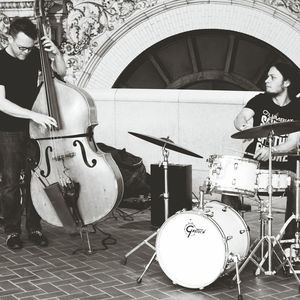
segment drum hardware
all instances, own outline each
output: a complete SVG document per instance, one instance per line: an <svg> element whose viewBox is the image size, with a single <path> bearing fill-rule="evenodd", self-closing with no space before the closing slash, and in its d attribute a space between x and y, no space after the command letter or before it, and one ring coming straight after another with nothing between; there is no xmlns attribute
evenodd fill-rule
<svg viewBox="0 0 300 300"><path fill-rule="evenodd" d="M280 260L274 248L277 244L282 254L286 259L288 264L291 269L294 276L298 283L298 286L300 286L300 281L297 275L294 270L292 265L289 259L287 259L279 241L279 239L272 235L272 196L273 192L272 179L272 147L269 147L269 157L268 164L269 168L268 185L268 196L269 202L267 219L268 231L267 235L263 234L263 235L240 268L240 272L243 270L250 260L262 271L267 275L273 275L277 272L272 268L272 254L274 253L280 262ZM274 135L279 135L291 133L300 130L300 124L299 120L294 122L286 122L270 124L255 127L233 134L232 138L244 139L247 138L256 138L267 137L269 145L273 146ZM259 247L264 245L264 242L267 242L268 250L259 264L253 257L259 248ZM268 268L266 271L263 267L264 262L268 257ZM236 280L237 276L233 276L233 281Z"/></svg>
<svg viewBox="0 0 300 300"><path fill-rule="evenodd" d="M286 221L276 238L283 244L289 242L290 246L288 253L285 253L286 260L283 261L282 266L290 261L294 264L299 264L300 262L300 205L300 160L299 147L297 150L297 154L293 153L292 155L288 154L288 155L293 156L296 160L296 176L295 181L296 191L296 195L295 199L296 203L295 210L295 214L292 214L290 218ZM295 238L287 240L281 240L286 228L294 219L296 222L296 227ZM296 270L292 267L289 271L291 273L295 272L295 273L299 274L300 270ZM299 287L299 293L300 291L300 285Z"/></svg>
<svg viewBox="0 0 300 300"><path fill-rule="evenodd" d="M241 281L239 275L239 268L238 264L241 260L240 256L239 255L235 255L231 253L230 255L230 259L234 262L235 266L235 268L237 279L236 278L238 293L238 300L242 300L243 298L241 293L241 289L240 287Z"/></svg>
<svg viewBox="0 0 300 300"><path fill-rule="evenodd" d="M268 211L268 203L265 203L265 200L260 198L258 193L257 195L258 199L259 199L258 203L259 221L259 227L260 229L259 238L255 239L255 240L252 244L252 245L256 245L265 235L265 231L267 222L266 212ZM260 258L259 259L256 255L255 259L258 260L262 260L265 254L264 246L265 245L261 244L260 254ZM258 267L255 274L257 277L260 273L260 269ZM254 247L250 247L251 251L252 251Z"/></svg>
<svg viewBox="0 0 300 300"><path fill-rule="evenodd" d="M286 255L292 263L296 263L300 262L300 254L297 249L300 248L299 236L300 234L298 230L295 234L295 239L281 240L282 237L287 227L291 221L297 218L297 214L297 212L295 216L294 213L285 223L280 230L278 235L276 236L276 240L280 241L281 245L286 243L291 244L290 247L289 253L285 253ZM288 177L288 179L278 182L276 190L281 191L283 194L286 187L290 186L291 182L291 177ZM287 155L291 156L296 157L294 150L293 152L277 152L272 155L274 156L283 155ZM297 179L295 180L296 188L296 212L299 211L299 202L297 194L297 190L299 187L299 180L297 184ZM298 156L296 169L297 171L296 178L299 178L299 154ZM265 230L264 226L266 221L261 219L261 234ZM263 251L263 247L262 246L261 256L262 260L261 265L263 264L266 258ZM286 268L286 259L277 267L278 271L281 267ZM262 208L266 208L268 204L264 204L262 199L259 204ZM260 269L258 268L255 273L255 275L260 275ZM300 274L300 270L294 270L296 274ZM277 171L283 173L283 174L288 172L282 171ZM291 275L293 272L291 269L290 271ZM264 213L261 208L260 212ZM278 258L279 262L281 260ZM286 182L286 185L283 183ZM259 194L258 197L260 200ZM298 216L300 216L299 212Z"/></svg>
<svg viewBox="0 0 300 300"><path fill-rule="evenodd" d="M267 219L266 214L269 208L268 200L260 197L260 195L268 195L267 191L268 189L268 170L260 169L257 175L257 193L256 195L258 199L258 206L260 230L259 238L254 241L252 245L256 245L260 239L262 239L265 234L266 225L267 223ZM291 178L286 171L275 170L272 174L272 180L273 192L272 196L276 195L283 196L287 187L290 186ZM261 243L260 258L255 257L256 260L263 260L265 253L264 245ZM257 268L255 272L255 276L258 276L260 273L260 268ZM275 189L275 194L274 192Z"/></svg>
<svg viewBox="0 0 300 300"><path fill-rule="evenodd" d="M293 266L296 265L300 266L300 251L299 236L299 232L296 232L295 235L295 239L293 239L281 241L281 243L289 243L290 245L290 247L285 249L285 253L287 258L290 260L291 260ZM297 268L298 269L294 270L296 274L300 274L300 270ZM284 261L283 263L283 267L287 266L286 265ZM292 275L292 271L290 270L289 271Z"/></svg>
<svg viewBox="0 0 300 300"><path fill-rule="evenodd" d="M197 207L198 210L200 211L204 211L204 205L205 207L204 198L204 191L202 187L200 185L199 190L199 203Z"/></svg>
<svg viewBox="0 0 300 300"><path fill-rule="evenodd" d="M133 132L128 133L132 135L149 142L162 147L163 162L158 165L163 166L164 170L164 191L163 195L164 201L165 221L167 221L169 212L169 208L168 201L169 203L168 181L168 162L169 152L167 149L173 150L177 152L199 158L203 158L203 157L193 152L175 144L169 137L165 138L157 138L147 135L137 133ZM145 267L143 272L137 280L137 283L141 283L144 275L156 257L156 247L152 245L149 241L153 239L157 235L158 229L146 239L144 240L130 251L124 255L124 257L120 262L125 265L127 262L127 258L141 247L141 246L146 245L153 249L154 253Z"/></svg>
<svg viewBox="0 0 300 300"><path fill-rule="evenodd" d="M156 249L149 241L157 235L157 231L156 231L146 239L144 240L130 251L124 255L124 257L122 261L121 260L122 265L127 263L127 258L133 253L138 250L141 246L146 245L153 249L154 253L145 267L141 275L137 278L137 283L141 283L143 277L146 272L149 268L156 257ZM168 161L169 153L166 149L164 144L162 150L163 158L163 162L159 164L159 166L163 165L164 171L164 189L163 198L164 198L165 222L168 218L169 207L168 204L169 197L168 186Z"/></svg>

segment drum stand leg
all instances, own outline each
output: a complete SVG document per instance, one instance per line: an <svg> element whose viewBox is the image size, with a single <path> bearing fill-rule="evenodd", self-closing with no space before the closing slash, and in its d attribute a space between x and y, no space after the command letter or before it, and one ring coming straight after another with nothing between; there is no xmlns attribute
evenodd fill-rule
<svg viewBox="0 0 300 300"><path fill-rule="evenodd" d="M237 283L238 295L238 300L242 300L243 298L242 294L241 293L240 285L241 281L239 275L239 270L238 263L240 260L240 259L239 255L237 255L231 254L231 259L235 264Z"/></svg>
<svg viewBox="0 0 300 300"><path fill-rule="evenodd" d="M144 245L146 245L153 249L154 251L156 250L154 246L150 243L148 242L157 235L157 231L150 236L148 238L144 240L130 251L124 255L124 257L121 261L121 262L124 266L127 262L127 258L141 247Z"/></svg>
<svg viewBox="0 0 300 300"><path fill-rule="evenodd" d="M164 209L165 213L164 218L165 222L168 218L169 210L168 200L169 202L168 181L168 160L169 152L165 149L166 144L165 144L162 149L163 158L163 162L161 163L164 169L164 191L163 195L164 201ZM130 251L124 255L124 257L121 261L121 263L125 265L127 262L127 258L145 244L151 248L155 251L147 265L145 267L143 272L137 280L137 283L141 283L143 277L146 272L156 257L156 249L153 245L148 242L157 235L158 230L155 232L150 236L135 247Z"/></svg>
<svg viewBox="0 0 300 300"><path fill-rule="evenodd" d="M264 206L263 204L262 206L262 201L259 197L259 211L260 229L260 237L254 241L252 245L257 245L255 244L265 236L265 231L266 221L263 210ZM260 252L260 259L263 259L264 255L265 257L264 250L264 246L262 242ZM258 276L260 273L261 269L259 268L258 267L254 275ZM257 256L256 259L258 259Z"/></svg>
<svg viewBox="0 0 300 300"><path fill-rule="evenodd" d="M268 187L269 203L267 219L268 229L268 235L263 236L251 252L246 260L242 265L240 269L240 273L244 269L250 260L262 271L267 275L273 275L277 272L272 269L272 254L274 253L281 263L282 263L279 258L274 248L277 244L278 245L280 252L287 262L298 284L298 289L300 286L300 281L294 270L292 265L290 261L286 256L283 250L279 241L276 237L272 235L272 187L272 157L271 148L272 142L273 132L272 129L268 136L269 146L270 144L269 151L269 170ZM263 258L259 264L253 257L259 248L265 242L267 242L268 250L264 258ZM265 259L268 258L268 269L266 270L262 267L263 263L267 260ZM236 274L232 280L236 280L237 276Z"/></svg>
<svg viewBox="0 0 300 300"><path fill-rule="evenodd" d="M280 231L280 233L278 236L278 240L282 240L281 239L289 223L295 219L296 223L296 227L295 238L288 240L284 240L280 242L283 243L292 243L290 247L290 253L289 258L287 258L288 264L292 259L294 263L295 262L300 262L300 255L299 251L300 247L300 157L299 152L296 158L296 172L295 185L296 189L295 206L295 214L292 214L292 215L285 223ZM283 268L286 261L286 260L279 266ZM296 273L292 267L289 272ZM299 293L300 291L300 285L299 287Z"/></svg>
<svg viewBox="0 0 300 300"><path fill-rule="evenodd" d="M275 247L276 243L281 242L281 243L286 241L281 241L281 239L284 233L286 228L290 222L294 219L295 219L295 215L292 215L285 223L275 238L275 240L273 243L273 247ZM259 265L261 267L265 262L268 256L268 252L267 251L264 255L263 246L262 248L261 257L261 261ZM276 255L278 259L281 263L277 268L277 272L283 265L284 268L284 264L285 260L282 262L281 262L276 253ZM257 268L256 272L255 273L256 276L260 274L260 268ZM291 242L293 240L289 241L291 240L287 241L287 242Z"/></svg>
<svg viewBox="0 0 300 300"><path fill-rule="evenodd" d="M144 275L149 268L152 263L156 257L156 253L155 251L150 260L144 269L144 271L143 272L137 280L137 284L138 283L140 284L142 281L142 279Z"/></svg>
<svg viewBox="0 0 300 300"><path fill-rule="evenodd" d="M300 242L299 238L300 234L299 230L300 214L300 193L299 189L300 185L300 168L299 161L300 157L297 157L296 177L295 181L296 191L296 195L295 199L296 203L296 215L292 214L289 219L285 222L279 233L276 237L276 241L282 243L292 243L291 248L291 249L296 249L298 253L298 260L299 258L299 254ZM295 220L297 225L297 229L295 233L295 238L293 239L280 241L287 227L295 218ZM290 267L291 260L293 259L291 250L290 257L288 259L285 254L284 257L285 258L277 268L277 270L284 268L285 271L286 262ZM266 254L262 261L260 265L264 263L266 259L267 253ZM289 271L291 272L295 275L296 271L293 268Z"/></svg>

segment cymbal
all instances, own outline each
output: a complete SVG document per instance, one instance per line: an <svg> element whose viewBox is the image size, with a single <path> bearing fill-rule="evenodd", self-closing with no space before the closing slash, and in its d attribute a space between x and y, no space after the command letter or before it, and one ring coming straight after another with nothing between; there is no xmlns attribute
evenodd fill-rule
<svg viewBox="0 0 300 300"><path fill-rule="evenodd" d="M203 157L193 152L175 144L174 142L167 138L156 138L151 136L138 133L134 132L127 132L130 134L144 140L149 142L166 148L181 153L199 158L203 158Z"/></svg>
<svg viewBox="0 0 300 300"><path fill-rule="evenodd" d="M232 135L231 137L237 139L250 139L257 138L268 137L271 131L273 131L273 135L278 136L285 134L288 134L293 132L300 131L300 121L288 121L286 122L275 123L258 126L238 132Z"/></svg>

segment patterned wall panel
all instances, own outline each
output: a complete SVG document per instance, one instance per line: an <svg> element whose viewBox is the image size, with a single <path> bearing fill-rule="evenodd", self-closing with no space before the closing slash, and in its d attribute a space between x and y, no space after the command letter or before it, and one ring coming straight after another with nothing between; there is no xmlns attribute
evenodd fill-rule
<svg viewBox="0 0 300 300"><path fill-rule="evenodd" d="M197 4L208 5L221 2L213 0L209 1L197 0L93 0L89 1L79 0L47 0L46 5L47 12L52 28L52 36L60 46L68 66L68 71L67 80L74 83L79 83L84 71L94 57L100 54L103 47L109 49L110 45L117 43L119 38L125 35L128 30L137 23L155 16L165 9L175 9L179 7ZM234 4L257 8L260 3L259 9L263 10L267 13L274 15L274 18L279 18L294 27L300 30L300 0L264 0L260 1L250 0L223 0L222 3L232 5ZM21 0L17 1L0 1L0 47L4 47L6 44L5 38L9 24L11 18L15 16L27 16L32 18L34 14L34 1L28 1Z"/></svg>

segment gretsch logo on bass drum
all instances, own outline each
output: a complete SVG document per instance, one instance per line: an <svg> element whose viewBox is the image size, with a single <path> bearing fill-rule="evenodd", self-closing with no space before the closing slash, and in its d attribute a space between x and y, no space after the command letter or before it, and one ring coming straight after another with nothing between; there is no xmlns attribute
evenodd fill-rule
<svg viewBox="0 0 300 300"><path fill-rule="evenodd" d="M190 236L194 236L196 234L204 234L206 230L201 228L197 228L191 220L190 219L189 223L186 224L184 229L185 233L189 239Z"/></svg>

